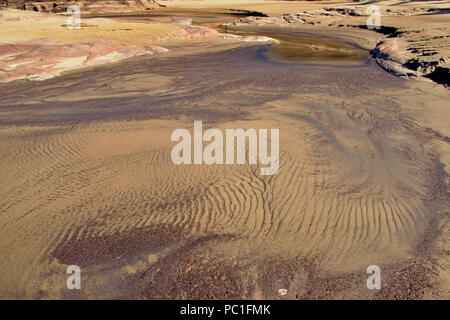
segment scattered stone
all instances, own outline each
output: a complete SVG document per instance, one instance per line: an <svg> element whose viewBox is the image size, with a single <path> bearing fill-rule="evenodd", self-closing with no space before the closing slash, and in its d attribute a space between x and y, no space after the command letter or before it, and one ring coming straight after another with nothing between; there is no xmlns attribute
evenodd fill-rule
<svg viewBox="0 0 450 320"><path fill-rule="evenodd" d="M283 296L287 295L288 291L287 289L279 289L278 292L281 296Z"/></svg>

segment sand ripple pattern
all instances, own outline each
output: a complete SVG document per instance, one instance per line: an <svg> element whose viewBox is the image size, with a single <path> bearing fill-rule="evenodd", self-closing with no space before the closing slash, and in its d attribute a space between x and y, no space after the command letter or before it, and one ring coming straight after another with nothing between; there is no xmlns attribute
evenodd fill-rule
<svg viewBox="0 0 450 320"><path fill-rule="evenodd" d="M381 78L386 91L395 80L368 67L341 69L328 73L326 79L312 67L263 65L238 50L227 54L218 52L213 58L163 61L160 68L150 60L129 63L127 68L115 67L103 74L95 70L85 73L90 77L99 77L99 85L107 82L107 72L117 73L117 83L122 83L123 73L146 69L174 78L174 93L152 92L152 84L137 80L145 94L128 98L72 101L64 114L60 112L61 104L46 102L30 106L2 106L0 136L0 297L11 298L65 297L65 267L70 264L80 265L85 273L86 297L132 297L139 286L139 297L205 297L192 288L211 275L210 265L219 279L231 273L229 285L239 283L236 272L249 273L255 278L259 264L278 254L315 261L323 271L333 273L364 272L369 264L393 264L413 257L416 244L435 218L434 202L449 198L442 167L434 150L435 132L418 124L416 115L401 108L391 99L376 92L372 85ZM170 133L177 128L192 128L193 119L224 130L230 127L255 128L278 128L280 132L280 170L275 176L260 176L258 165L174 165L170 159ZM236 62L241 70L223 70L215 59ZM250 290L225 297L257 297L257 290ZM21 93L10 85L6 103ZM204 69L213 70L216 82L204 78ZM81 83L81 75L67 75L66 80ZM39 114L38 125L26 115L31 108L33 115ZM30 99L41 94L29 87ZM176 278L187 288L175 287ZM56 82L49 81L41 85L58 86ZM54 123L66 118L72 120L58 125ZM307 72L302 83L298 75ZM107 93L98 88L100 97ZM112 117L100 121L104 114ZM129 288L117 279L124 279Z"/></svg>

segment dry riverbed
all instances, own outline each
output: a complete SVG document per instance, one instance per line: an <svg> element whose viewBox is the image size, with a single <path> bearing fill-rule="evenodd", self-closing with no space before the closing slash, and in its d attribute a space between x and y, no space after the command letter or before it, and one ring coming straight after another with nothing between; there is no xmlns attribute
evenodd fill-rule
<svg viewBox="0 0 450 320"><path fill-rule="evenodd" d="M229 9L265 12L273 22L258 25L268 17L250 18L212 14L225 7L223 2L212 1L167 1L178 13L111 19L85 18L81 30L66 30L64 17L33 13L3 10L2 56L12 74L29 63L40 63L21 79L0 83L0 276L0 297L11 299L81 298L158 299L449 299L450 135L447 88L431 80L421 81L395 76L379 67L368 54L385 35L358 27L367 17L314 15L310 22L289 23L281 14L324 8L321 4L271 1L226 2ZM280 164L278 174L261 177L258 165L175 165L171 160L171 132L182 127L192 131L193 120L202 120L205 128L276 128L280 130ZM82 271L82 290L66 290L67 265L78 265ZM374 264L382 268L382 290L367 290L367 267ZM211 28L227 22L231 36ZM316 61L304 61L313 54Z"/></svg>

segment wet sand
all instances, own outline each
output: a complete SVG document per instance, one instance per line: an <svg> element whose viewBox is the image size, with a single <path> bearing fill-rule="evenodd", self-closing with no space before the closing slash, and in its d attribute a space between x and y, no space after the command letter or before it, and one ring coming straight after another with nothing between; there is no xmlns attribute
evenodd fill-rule
<svg viewBox="0 0 450 320"><path fill-rule="evenodd" d="M225 299L229 298L308 299L369 299L448 298L447 262L449 198L448 166L449 162L448 89L433 83L408 81L385 72L369 59L360 59L341 66L326 59L314 64L270 59L271 46L219 41L168 42L171 51L165 55L135 58L128 61L71 72L42 82L18 81L0 85L0 147L1 151L0 214L0 296L4 298L54 298ZM172 131L177 128L192 129L193 120L202 120L207 128L280 128L280 170L275 176L260 176L258 165L174 165L170 158ZM366 267L375 263L383 269L383 289L378 292L366 290ZM74 264L82 268L82 291L66 290L66 266ZM277 290L287 288L288 295L281 297Z"/></svg>

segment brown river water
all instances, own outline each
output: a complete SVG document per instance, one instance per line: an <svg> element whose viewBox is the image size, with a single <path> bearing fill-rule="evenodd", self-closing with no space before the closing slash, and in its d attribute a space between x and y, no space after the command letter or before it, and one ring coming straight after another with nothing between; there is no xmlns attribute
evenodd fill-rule
<svg viewBox="0 0 450 320"><path fill-rule="evenodd" d="M246 27L242 28L229 28L222 25L227 22L246 15L243 13L219 12L204 12L170 11L166 10L162 11L155 10L155 11L144 15L110 16L102 16L105 17L138 22L172 22L176 19L192 19L192 24L202 26L213 28L222 33L227 33L245 36L249 35L260 36L266 36L277 40L277 43L272 45L266 54L269 58L281 61L320 62L361 62L368 56L368 52L351 43L346 43L329 38L321 37L305 32L301 32L284 28L269 27L259 28Z"/></svg>

